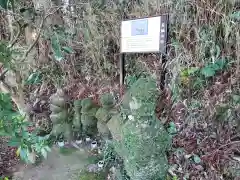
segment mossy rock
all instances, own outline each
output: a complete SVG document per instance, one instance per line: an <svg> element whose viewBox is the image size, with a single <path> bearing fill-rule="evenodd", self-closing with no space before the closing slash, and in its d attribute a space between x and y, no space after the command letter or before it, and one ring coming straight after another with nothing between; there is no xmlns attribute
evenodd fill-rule
<svg viewBox="0 0 240 180"><path fill-rule="evenodd" d="M85 114L81 115L81 120L82 126L86 127L87 126L97 127L97 120L95 116L93 116L83 115Z"/></svg>
<svg viewBox="0 0 240 180"><path fill-rule="evenodd" d="M73 122L73 126L78 129L81 129L82 125L80 116L78 119L78 117L74 117Z"/></svg>
<svg viewBox="0 0 240 180"><path fill-rule="evenodd" d="M92 99L90 98L86 98L81 101L82 110L80 111L85 112L89 112L87 111L95 107L93 101L92 103Z"/></svg>
<svg viewBox="0 0 240 180"><path fill-rule="evenodd" d="M104 108L99 108L97 112L96 111L96 115L95 115L98 120L99 121L107 123L111 118L112 117L112 113L108 110Z"/></svg>
<svg viewBox="0 0 240 180"><path fill-rule="evenodd" d="M95 127L91 126L83 126L82 129L83 134L91 137L97 134L98 130L97 129L97 125L96 127L94 126Z"/></svg>
<svg viewBox="0 0 240 180"><path fill-rule="evenodd" d="M53 96L50 100L50 104L52 104L61 108L65 108L66 106L66 99L63 97Z"/></svg>
<svg viewBox="0 0 240 180"><path fill-rule="evenodd" d="M136 113L140 113L137 115L151 115L148 113L151 113L155 111L157 97L159 96L159 91L157 90L156 83L152 78L140 78L139 80L134 83L124 96L121 107L124 112L128 113L132 111L133 109L137 111Z"/></svg>
<svg viewBox="0 0 240 180"><path fill-rule="evenodd" d="M57 113L52 112L51 116L50 114L50 119L51 119L53 124L57 124L62 123L66 121L68 117L68 113L67 110L62 110L61 112Z"/></svg>
<svg viewBox="0 0 240 180"><path fill-rule="evenodd" d="M109 138L111 133L110 132L110 131L107 126L106 123L104 123L100 121L98 121L97 124L98 133L99 133L101 137L105 138Z"/></svg>
<svg viewBox="0 0 240 180"><path fill-rule="evenodd" d="M166 131L163 126L158 119L150 116L151 117L146 117L136 118L136 122L129 121L123 125L122 129L123 133L123 138L121 142L120 141L116 149L119 149L119 154L124 160L125 167L131 179L145 180L146 179L155 179L157 176L160 179L164 179L168 169L168 162L166 156L166 151L170 149L171 145L171 138Z"/></svg>
<svg viewBox="0 0 240 180"><path fill-rule="evenodd" d="M65 130L65 128L63 124L57 124L55 125L54 125L52 130L51 133L53 135L57 137L58 136L64 132Z"/></svg>
<svg viewBox="0 0 240 180"><path fill-rule="evenodd" d="M75 100L74 103L74 107L77 108L81 108L82 106L82 101L80 100Z"/></svg>
<svg viewBox="0 0 240 180"><path fill-rule="evenodd" d="M109 93L105 93L107 94L103 94L100 99L101 105L102 103L103 108L108 109L113 107L115 103L114 97Z"/></svg>
<svg viewBox="0 0 240 180"><path fill-rule="evenodd" d="M61 107L57 106L53 104L50 104L50 110L54 113L58 113L62 111L64 109Z"/></svg>
<svg viewBox="0 0 240 180"><path fill-rule="evenodd" d="M79 180L106 180L106 174L102 172L96 173L94 173L85 171L81 173L79 177Z"/></svg>
<svg viewBox="0 0 240 180"><path fill-rule="evenodd" d="M73 136L72 132L72 128L71 124L64 124L65 129L64 134L64 138L67 140L71 140L72 138L72 134Z"/></svg>
<svg viewBox="0 0 240 180"><path fill-rule="evenodd" d="M107 126L110 131L112 136L114 140L119 141L121 141L123 137L122 134L122 123L121 125L122 119L120 114L116 115L115 115L108 121Z"/></svg>
<svg viewBox="0 0 240 180"><path fill-rule="evenodd" d="M168 162L166 156L166 152L171 146L171 138L160 121L156 118L155 113L156 101L159 94L154 80L150 78L141 78L133 84L124 97L121 108L121 114L113 118L107 123L114 139L114 144L115 150L123 159L125 168L131 179L138 180L159 180L164 179L168 169Z"/></svg>

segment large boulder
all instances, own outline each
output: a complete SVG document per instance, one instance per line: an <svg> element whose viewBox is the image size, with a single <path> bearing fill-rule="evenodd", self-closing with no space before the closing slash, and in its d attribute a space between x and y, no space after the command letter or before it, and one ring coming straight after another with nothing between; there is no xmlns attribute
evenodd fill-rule
<svg viewBox="0 0 240 180"><path fill-rule="evenodd" d="M114 139L114 144L116 152L123 158L125 168L131 179L136 180L159 180L164 179L168 168L168 162L166 156L166 151L170 148L171 140L162 123L156 118L155 114L156 100L159 95L155 81L150 78L142 78L132 85L132 86L124 96L121 108L121 113L113 117L107 124L111 132Z"/></svg>

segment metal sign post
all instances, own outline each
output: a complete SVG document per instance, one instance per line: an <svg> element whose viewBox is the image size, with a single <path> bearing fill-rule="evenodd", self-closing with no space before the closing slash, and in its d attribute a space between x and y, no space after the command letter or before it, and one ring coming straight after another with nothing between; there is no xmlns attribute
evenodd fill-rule
<svg viewBox="0 0 240 180"><path fill-rule="evenodd" d="M168 15L162 15L160 16L138 19L122 21L121 28L121 41L120 64L120 85L124 85L125 73L125 55L131 53L159 53L162 58L162 63L165 63L166 60L165 57L167 49L168 31ZM161 78L163 81L164 79L162 76ZM161 85L162 87L162 82Z"/></svg>

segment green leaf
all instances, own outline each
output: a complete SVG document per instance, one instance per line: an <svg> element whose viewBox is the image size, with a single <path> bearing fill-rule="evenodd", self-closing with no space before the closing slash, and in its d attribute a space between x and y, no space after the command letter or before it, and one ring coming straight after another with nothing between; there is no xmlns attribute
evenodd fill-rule
<svg viewBox="0 0 240 180"><path fill-rule="evenodd" d="M43 148L42 147L41 152L42 155L46 160L47 156L47 151Z"/></svg>
<svg viewBox="0 0 240 180"><path fill-rule="evenodd" d="M240 20L240 11L237 11L233 13L230 15L230 19L231 18L235 20Z"/></svg>
<svg viewBox="0 0 240 180"><path fill-rule="evenodd" d="M240 102L240 95L232 95L233 102L237 104L239 104Z"/></svg>
<svg viewBox="0 0 240 180"><path fill-rule="evenodd" d="M8 0L0 0L0 5L3 9L7 9L7 6Z"/></svg>
<svg viewBox="0 0 240 180"><path fill-rule="evenodd" d="M74 53L73 49L70 47L63 46L62 49L63 51L70 54Z"/></svg>
<svg viewBox="0 0 240 180"><path fill-rule="evenodd" d="M218 60L210 66L212 68L216 71L223 70L227 64L227 60L225 59L220 59Z"/></svg>
<svg viewBox="0 0 240 180"><path fill-rule="evenodd" d="M173 180L178 180L178 177L177 176L173 176L172 179Z"/></svg>
<svg viewBox="0 0 240 180"><path fill-rule="evenodd" d="M52 38L51 41L53 53L56 60L59 61L63 60L63 54L62 56L61 46L59 40L58 35L55 33Z"/></svg>
<svg viewBox="0 0 240 180"><path fill-rule="evenodd" d="M21 140L17 138L12 138L8 143L8 145L13 147L17 147L21 145Z"/></svg>
<svg viewBox="0 0 240 180"><path fill-rule="evenodd" d="M202 67L201 74L205 76L206 78L211 77L215 75L215 70L212 68L208 66L203 68Z"/></svg>
<svg viewBox="0 0 240 180"><path fill-rule="evenodd" d="M35 72L31 74L30 75L26 81L25 83L28 85L38 84L41 83L42 79L41 73L39 72Z"/></svg>
<svg viewBox="0 0 240 180"><path fill-rule="evenodd" d="M188 70L188 75L192 75L196 73L199 69L198 67L190 67Z"/></svg>
<svg viewBox="0 0 240 180"><path fill-rule="evenodd" d="M167 129L169 134L176 134L177 133L177 129L175 124L173 123L175 122L170 122L169 125L168 129Z"/></svg>
<svg viewBox="0 0 240 180"><path fill-rule="evenodd" d="M193 157L194 162L197 164L201 163L201 158L199 156L195 155Z"/></svg>

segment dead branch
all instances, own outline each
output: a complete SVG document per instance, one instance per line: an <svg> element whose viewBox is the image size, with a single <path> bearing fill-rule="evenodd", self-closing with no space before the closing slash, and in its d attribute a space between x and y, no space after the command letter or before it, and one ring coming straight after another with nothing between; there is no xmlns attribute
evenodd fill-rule
<svg viewBox="0 0 240 180"><path fill-rule="evenodd" d="M18 40L21 35L22 31L23 28L19 22L20 21L17 21L18 27L18 32L15 38L10 44L8 47L11 48L16 44Z"/></svg>

